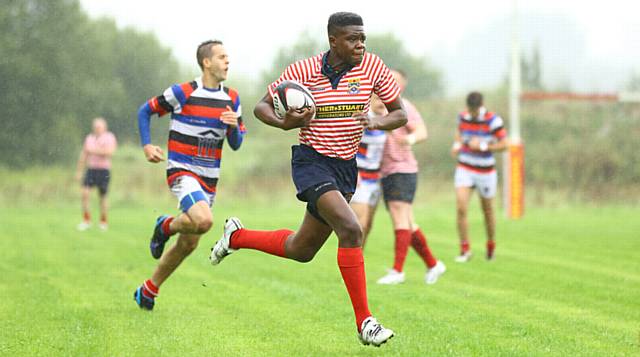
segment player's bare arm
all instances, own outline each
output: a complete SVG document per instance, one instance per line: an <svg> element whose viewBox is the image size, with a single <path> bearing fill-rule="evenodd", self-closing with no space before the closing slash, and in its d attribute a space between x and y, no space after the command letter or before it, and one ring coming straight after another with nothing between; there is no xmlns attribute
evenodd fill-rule
<svg viewBox="0 0 640 357"><path fill-rule="evenodd" d="M369 129L392 130L406 125L407 121L407 114L403 107L401 97L398 96L395 100L389 103L385 103L388 113L387 115L375 117L369 120Z"/></svg>
<svg viewBox="0 0 640 357"><path fill-rule="evenodd" d="M456 159L459 152L462 146L462 140L460 135L459 132L456 131L454 138L454 141L451 150L451 154L454 159Z"/></svg>
<svg viewBox="0 0 640 357"><path fill-rule="evenodd" d="M88 154L110 157L112 156L115 150L115 147L108 147L106 148L98 148L90 150L86 150Z"/></svg>
<svg viewBox="0 0 640 357"><path fill-rule="evenodd" d="M472 137L468 144L470 149L476 151L483 151L498 152L503 151L507 148L508 144L507 138L503 138L498 141L494 143L490 143L485 147L483 147L481 139L478 137Z"/></svg>
<svg viewBox="0 0 640 357"><path fill-rule="evenodd" d="M410 133L405 137L405 144L410 146L415 144L426 140L428 136L427 128L425 123L421 119L420 121L416 121L414 129L409 129Z"/></svg>
<svg viewBox="0 0 640 357"><path fill-rule="evenodd" d="M85 168L87 156L87 150L83 148L80 153L79 158L77 163L77 167L75 175L75 180L79 182L81 180L83 172Z"/></svg>
<svg viewBox="0 0 640 357"><path fill-rule="evenodd" d="M499 152L503 151L507 149L509 144L508 137L507 139L506 137L501 139L495 143L490 143L488 146L488 150L492 152Z"/></svg>
<svg viewBox="0 0 640 357"><path fill-rule="evenodd" d="M289 130L302 127L307 126L313 117L315 110L306 108L301 110L290 108L282 119L279 119L276 115L274 110L272 98L268 92L256 105L254 109L254 115L265 124L285 130Z"/></svg>

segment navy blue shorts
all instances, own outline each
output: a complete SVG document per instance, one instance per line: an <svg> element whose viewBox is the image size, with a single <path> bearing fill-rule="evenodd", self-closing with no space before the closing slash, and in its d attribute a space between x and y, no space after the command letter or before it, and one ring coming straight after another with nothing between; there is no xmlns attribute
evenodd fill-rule
<svg viewBox="0 0 640 357"><path fill-rule="evenodd" d="M97 187L101 196L103 196L107 194L110 178L110 170L106 169L87 169L84 176L83 185L85 187Z"/></svg>
<svg viewBox="0 0 640 357"><path fill-rule="evenodd" d="M417 185L417 173L394 173L385 177L381 180L384 199L385 203L391 201L401 201L411 203L413 202L415 196Z"/></svg>
<svg viewBox="0 0 640 357"><path fill-rule="evenodd" d="M348 202L356 189L358 172L355 157L350 160L344 160L325 156L319 153L309 146L303 145L294 145L292 148L292 157L291 161L292 169L292 178L297 190L297 198L303 202L307 202L307 210L316 218L326 224L318 212L316 204L319 197L323 194L329 191L336 190L340 192Z"/></svg>

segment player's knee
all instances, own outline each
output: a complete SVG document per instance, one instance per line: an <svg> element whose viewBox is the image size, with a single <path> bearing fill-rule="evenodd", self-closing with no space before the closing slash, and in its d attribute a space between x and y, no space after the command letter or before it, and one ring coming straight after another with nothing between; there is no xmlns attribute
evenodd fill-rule
<svg viewBox="0 0 640 357"><path fill-rule="evenodd" d="M355 246L361 246L363 238L363 231L361 225L356 221L347 221L343 226L336 230L336 233L341 241L349 244Z"/></svg>
<svg viewBox="0 0 640 357"><path fill-rule="evenodd" d="M213 222L212 217L203 216L205 217L200 217L194 221L194 229L195 233L199 234L203 234L207 232L212 228Z"/></svg>
<svg viewBox="0 0 640 357"><path fill-rule="evenodd" d="M294 258L297 261L302 263L306 263L312 261L315 256L317 252L318 251L306 250L297 254Z"/></svg>

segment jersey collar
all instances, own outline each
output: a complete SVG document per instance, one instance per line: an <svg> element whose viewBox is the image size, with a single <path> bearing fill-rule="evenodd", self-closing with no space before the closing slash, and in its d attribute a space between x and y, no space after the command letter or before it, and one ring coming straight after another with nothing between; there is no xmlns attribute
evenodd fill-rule
<svg viewBox="0 0 640 357"><path fill-rule="evenodd" d="M328 56L331 51L328 51L323 55L322 60L321 73L326 76L329 80L333 89L337 89L339 83L342 77L355 66L349 65L348 64L345 68L338 72L328 63Z"/></svg>

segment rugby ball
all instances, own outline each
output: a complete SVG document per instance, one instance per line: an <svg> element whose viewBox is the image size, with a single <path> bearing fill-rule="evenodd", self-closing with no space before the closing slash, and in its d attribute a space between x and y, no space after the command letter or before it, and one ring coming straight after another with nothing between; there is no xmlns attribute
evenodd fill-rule
<svg viewBox="0 0 640 357"><path fill-rule="evenodd" d="M306 108L315 109L315 101L310 91L304 86L298 82L290 80L285 80L278 85L273 92L273 104L276 116L282 119L290 108L301 111Z"/></svg>

